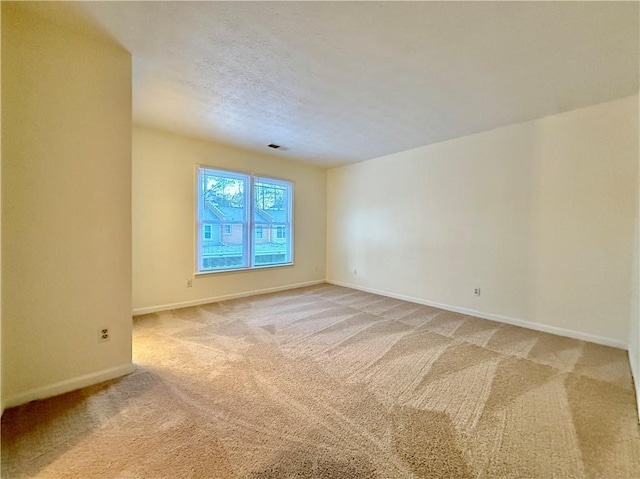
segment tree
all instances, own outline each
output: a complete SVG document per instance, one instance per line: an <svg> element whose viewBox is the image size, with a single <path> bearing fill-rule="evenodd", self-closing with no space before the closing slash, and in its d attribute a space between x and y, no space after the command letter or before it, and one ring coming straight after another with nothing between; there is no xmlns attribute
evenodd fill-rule
<svg viewBox="0 0 640 479"><path fill-rule="evenodd" d="M260 182L255 182L255 202L257 207L263 210L283 210L285 203L285 189L279 185Z"/></svg>
<svg viewBox="0 0 640 479"><path fill-rule="evenodd" d="M229 178L218 176L204 176L205 199L218 206L229 207L244 207L244 181L239 179Z"/></svg>

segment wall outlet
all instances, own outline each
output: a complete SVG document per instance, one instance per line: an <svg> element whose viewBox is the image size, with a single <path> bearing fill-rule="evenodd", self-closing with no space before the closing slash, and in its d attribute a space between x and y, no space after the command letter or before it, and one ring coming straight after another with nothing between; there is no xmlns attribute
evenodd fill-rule
<svg viewBox="0 0 640 479"><path fill-rule="evenodd" d="M353 275L356 276L357 276L358 272L357 274L357 269L354 269L353 271Z"/></svg>
<svg viewBox="0 0 640 479"><path fill-rule="evenodd" d="M110 331L108 327L100 327L98 331L98 342L105 342L110 340Z"/></svg>
<svg viewBox="0 0 640 479"><path fill-rule="evenodd" d="M319 269L318 266L314 266L313 271L314 272L318 272Z"/></svg>
<svg viewBox="0 0 640 479"><path fill-rule="evenodd" d="M186 281L186 287L191 288L193 285L193 280L192 278L188 278Z"/></svg>
<svg viewBox="0 0 640 479"><path fill-rule="evenodd" d="M476 296L480 296L481 294L481 289L479 288L474 288L474 295Z"/></svg>

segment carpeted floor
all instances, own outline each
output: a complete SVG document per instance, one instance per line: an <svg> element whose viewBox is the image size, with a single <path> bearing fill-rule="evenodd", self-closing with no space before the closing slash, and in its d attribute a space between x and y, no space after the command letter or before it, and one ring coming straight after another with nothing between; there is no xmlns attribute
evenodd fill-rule
<svg viewBox="0 0 640 479"><path fill-rule="evenodd" d="M134 319L134 358L138 371L122 379L6 411L2 420L2 477L85 478L525 478L640 478L640 437L626 352L330 285L319 286L143 316Z"/></svg>

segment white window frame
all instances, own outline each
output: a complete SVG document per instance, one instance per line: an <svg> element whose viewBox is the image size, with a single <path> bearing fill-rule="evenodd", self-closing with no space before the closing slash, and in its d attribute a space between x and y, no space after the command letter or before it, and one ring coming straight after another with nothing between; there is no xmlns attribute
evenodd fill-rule
<svg viewBox="0 0 640 479"><path fill-rule="evenodd" d="M294 199L295 185L292 180L223 169L206 165L195 165L195 213L196 239L194 247L195 253L194 258L195 276L243 271L291 266L295 265L294 246ZM243 236L244 243L243 256L248 259L246 266L212 270L201 270L202 260L202 250L200 246L200 238L203 238L202 223L200 223L200 172L204 169L214 173L218 172L228 177L235 177L239 179L246 179L247 191L245 191L245 201L249 203L245 210L245 222L241 224L246 226ZM278 226L285 226L285 240L290 261L276 264L255 265L255 243L254 204L255 182L261 180L285 185L289 188L288 222L284 225L278 222Z"/></svg>

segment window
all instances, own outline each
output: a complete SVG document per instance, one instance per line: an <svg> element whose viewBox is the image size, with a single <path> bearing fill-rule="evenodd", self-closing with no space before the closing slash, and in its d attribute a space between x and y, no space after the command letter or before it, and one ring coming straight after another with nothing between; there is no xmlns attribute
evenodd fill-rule
<svg viewBox="0 0 640 479"><path fill-rule="evenodd" d="M293 186L290 181L260 177L199 166L197 177L197 255L196 273L201 273L293 264L292 218ZM224 242L219 235L221 231L224 233Z"/></svg>
<svg viewBox="0 0 640 479"><path fill-rule="evenodd" d="M213 235L212 234L212 225L208 224L204 224L206 225L203 225L203 239L206 240L212 240Z"/></svg>

